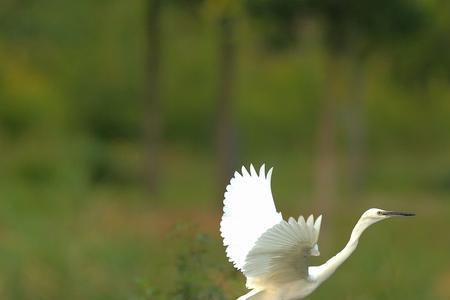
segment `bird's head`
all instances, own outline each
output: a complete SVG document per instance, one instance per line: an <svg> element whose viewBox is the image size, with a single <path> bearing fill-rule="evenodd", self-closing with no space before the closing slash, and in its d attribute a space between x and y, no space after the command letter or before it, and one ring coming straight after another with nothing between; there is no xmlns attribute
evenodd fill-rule
<svg viewBox="0 0 450 300"><path fill-rule="evenodd" d="M393 217L404 217L415 216L415 214L413 213L408 212L390 211L376 208L372 208L368 210L362 215L362 218L367 220L372 223L375 223L379 221Z"/></svg>

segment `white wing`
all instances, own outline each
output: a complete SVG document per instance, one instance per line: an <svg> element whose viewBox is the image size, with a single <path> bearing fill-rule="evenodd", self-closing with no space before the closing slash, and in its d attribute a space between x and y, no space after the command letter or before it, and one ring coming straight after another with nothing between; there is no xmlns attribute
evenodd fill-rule
<svg viewBox="0 0 450 300"><path fill-rule="evenodd" d="M301 216L297 221L291 217L288 222L283 220L265 232L258 240L247 256L245 265L243 267L243 272L248 278L252 278L254 281L274 284L278 284L308 278L308 263L307 258L311 255L319 255L317 244L320 230L322 216L318 217L315 222L312 215L306 220Z"/></svg>
<svg viewBox="0 0 450 300"><path fill-rule="evenodd" d="M254 246L258 238L267 230L280 222L282 219L281 213L277 212L273 201L270 184L272 169L270 169L266 177L264 164L260 170L258 175L254 168L251 164L250 169L250 173L242 166L242 174L235 172L234 176L227 187L225 194L223 214L220 226L221 234L224 240L227 256L237 269L242 269L245 263L245 259L247 255Z"/></svg>

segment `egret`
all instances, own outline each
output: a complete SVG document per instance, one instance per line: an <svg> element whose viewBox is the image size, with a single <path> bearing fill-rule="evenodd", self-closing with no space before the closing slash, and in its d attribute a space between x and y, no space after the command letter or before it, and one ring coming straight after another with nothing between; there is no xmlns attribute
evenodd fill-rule
<svg viewBox="0 0 450 300"><path fill-rule="evenodd" d="M238 298L238 300L289 300L302 299L312 293L316 288L333 274L336 270L353 252L356 248L361 234L371 225L391 217L400 216L413 216L414 214L372 208L364 212L352 231L350 238L344 249L320 266L310 266L308 262L308 256L319 256L318 240L321 224L322 216L315 218L311 215L306 220L302 215L298 219L290 218L285 221L275 207L272 195L270 182L273 168L266 173L263 164L258 174L252 164L248 170L243 166L241 173L235 172L224 194L224 207L220 227L227 256L234 266L246 276L246 286L250 292Z"/></svg>

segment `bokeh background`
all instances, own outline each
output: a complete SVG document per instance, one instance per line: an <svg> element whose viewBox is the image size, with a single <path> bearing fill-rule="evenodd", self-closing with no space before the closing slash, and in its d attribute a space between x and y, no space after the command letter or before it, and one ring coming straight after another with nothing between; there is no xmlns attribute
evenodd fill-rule
<svg viewBox="0 0 450 300"><path fill-rule="evenodd" d="M1 0L0 5L0 299L234 299L245 292L244 279L227 261L218 231L223 192L233 170L249 164L274 166L272 188L277 205L286 217L324 213L321 241L321 257L312 262L318 265L344 246L354 223L367 207L416 211L415 219L394 220L373 226L363 237L358 250L310 299L450 299L450 2L443 0L240 0L88 0L68 1L46 0Z"/></svg>

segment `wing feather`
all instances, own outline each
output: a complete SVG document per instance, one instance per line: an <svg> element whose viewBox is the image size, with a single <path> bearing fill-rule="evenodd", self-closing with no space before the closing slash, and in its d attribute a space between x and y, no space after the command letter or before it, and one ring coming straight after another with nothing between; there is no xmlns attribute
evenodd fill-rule
<svg viewBox="0 0 450 300"><path fill-rule="evenodd" d="M242 269L247 255L254 246L258 238L268 229L279 223L282 219L281 213L277 212L275 206L272 195L270 183L271 179L272 169L266 174L264 165L260 166L259 175L251 164L249 173L246 168L242 167L241 174L235 171L234 175L226 189L224 197L224 205L223 214L220 226L221 234L224 240L227 256L237 269Z"/></svg>
<svg viewBox="0 0 450 300"><path fill-rule="evenodd" d="M302 279L307 279L308 275L308 263L307 258L311 255L311 251L318 241L321 219L320 215L314 223L314 216L309 216L306 222L302 216L297 221L291 217L287 222L283 220L265 232L258 240L247 256L245 264L243 267L243 273L249 278L257 279L258 282L269 282L272 284L277 284Z"/></svg>

